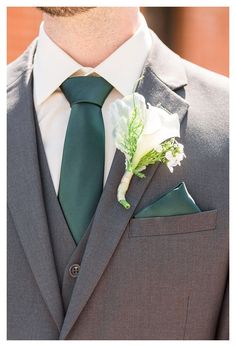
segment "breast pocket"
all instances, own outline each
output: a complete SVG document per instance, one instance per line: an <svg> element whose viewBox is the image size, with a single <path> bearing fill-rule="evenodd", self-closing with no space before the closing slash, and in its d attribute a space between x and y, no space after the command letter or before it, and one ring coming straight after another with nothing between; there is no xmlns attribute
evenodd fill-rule
<svg viewBox="0 0 236 347"><path fill-rule="evenodd" d="M191 214L166 217L138 218L131 218L129 226L129 237L139 237L162 236L191 233L198 232L204 232L216 229L217 219L217 210L212 210Z"/></svg>

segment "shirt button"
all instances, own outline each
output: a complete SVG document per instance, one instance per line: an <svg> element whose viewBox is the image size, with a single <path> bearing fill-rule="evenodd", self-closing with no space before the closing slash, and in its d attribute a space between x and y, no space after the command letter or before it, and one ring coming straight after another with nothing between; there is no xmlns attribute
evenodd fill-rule
<svg viewBox="0 0 236 347"><path fill-rule="evenodd" d="M78 275L80 269L80 265L78 264L75 264L71 265L69 269L69 273L71 277L76 278Z"/></svg>

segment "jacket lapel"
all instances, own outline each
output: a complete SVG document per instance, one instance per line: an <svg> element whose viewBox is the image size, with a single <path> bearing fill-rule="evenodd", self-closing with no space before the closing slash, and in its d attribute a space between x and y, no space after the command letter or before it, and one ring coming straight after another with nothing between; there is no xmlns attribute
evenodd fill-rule
<svg viewBox="0 0 236 347"><path fill-rule="evenodd" d="M29 51L18 61L16 66L11 72L11 77L18 74L20 76L16 81L11 83L8 90L9 95L8 126L8 203L10 211L12 215L25 253L41 293L59 331L61 327L63 319L63 310L53 256L50 242L50 238L44 206L42 193L39 167L37 149L32 92L32 63L35 46L35 42ZM28 68L22 73L23 66Z"/></svg>
<svg viewBox="0 0 236 347"><path fill-rule="evenodd" d="M108 178L94 217L84 255L82 261L79 275L76 281L70 302L61 332L60 339L65 339L90 297L94 289L106 268L119 242L124 231L151 179L157 169L158 165L152 165L147 168L145 180L133 177L127 196L128 201L133 205L129 210L125 210L116 200L116 191L124 171L124 158L122 152L116 151L116 152ZM188 108L187 102L173 91L182 87L187 84L186 78L180 58L172 52L152 33L153 39L153 47L144 67L143 74L144 78L140 82L137 88L138 93L143 94L149 104L155 105L159 103L172 113L178 113L181 123L186 113Z"/></svg>

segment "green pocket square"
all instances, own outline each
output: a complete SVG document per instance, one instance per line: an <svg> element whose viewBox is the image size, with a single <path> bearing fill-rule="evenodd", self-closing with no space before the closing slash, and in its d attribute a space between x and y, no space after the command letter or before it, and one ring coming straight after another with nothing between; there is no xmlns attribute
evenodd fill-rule
<svg viewBox="0 0 236 347"><path fill-rule="evenodd" d="M159 199L136 214L133 218L140 218L172 216L179 215L196 213L201 211L187 190L186 186L184 182L182 182L176 187L164 195Z"/></svg>

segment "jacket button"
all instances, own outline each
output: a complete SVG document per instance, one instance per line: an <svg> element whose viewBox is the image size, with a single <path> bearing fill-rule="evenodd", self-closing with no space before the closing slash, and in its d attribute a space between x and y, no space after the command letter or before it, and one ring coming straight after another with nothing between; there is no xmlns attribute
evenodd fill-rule
<svg viewBox="0 0 236 347"><path fill-rule="evenodd" d="M80 269L80 265L78 264L75 264L71 265L69 269L69 273L71 277L76 278L78 275Z"/></svg>

